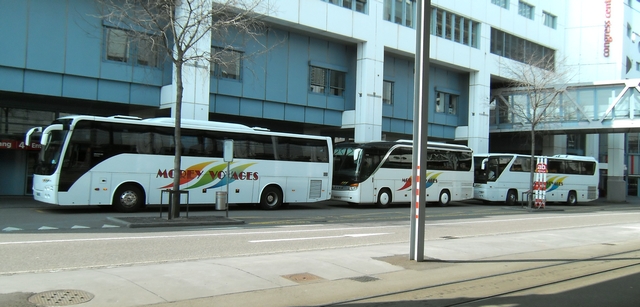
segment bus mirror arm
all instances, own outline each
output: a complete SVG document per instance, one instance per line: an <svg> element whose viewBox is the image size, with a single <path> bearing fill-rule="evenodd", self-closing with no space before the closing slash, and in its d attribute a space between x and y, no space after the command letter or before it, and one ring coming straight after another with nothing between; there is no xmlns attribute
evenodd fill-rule
<svg viewBox="0 0 640 307"><path fill-rule="evenodd" d="M50 138L50 135L51 131L56 130L63 130L63 126L60 124L57 124L49 126L42 131L41 141L40 142L42 146L46 146L47 145Z"/></svg>
<svg viewBox="0 0 640 307"><path fill-rule="evenodd" d="M29 129L25 137L25 144L26 146L30 146L31 142L31 137L33 133L38 132L38 133L42 132L42 127L35 127L30 129Z"/></svg>
<svg viewBox="0 0 640 307"><path fill-rule="evenodd" d="M482 160L481 165L481 170L485 170L486 168L486 164L488 161L488 159L486 158Z"/></svg>

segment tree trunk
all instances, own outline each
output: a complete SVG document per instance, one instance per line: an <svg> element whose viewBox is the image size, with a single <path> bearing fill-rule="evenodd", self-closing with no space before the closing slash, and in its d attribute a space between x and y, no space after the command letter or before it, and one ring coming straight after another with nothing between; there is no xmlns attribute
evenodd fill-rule
<svg viewBox="0 0 640 307"><path fill-rule="evenodd" d="M180 217L180 181L182 173L181 170L181 156L182 152L181 135L181 107L183 91L182 72L183 63L180 62L175 64L176 74L176 96L175 117L174 140L175 147L174 164L173 191L171 199L172 199L171 205L169 209L169 219Z"/></svg>
<svg viewBox="0 0 640 307"><path fill-rule="evenodd" d="M531 157L530 164L530 178L529 187L530 187L529 191L531 196L528 197L527 202L528 208L531 208L532 206L533 193L535 169L536 162L535 153L535 129L533 125L532 126L530 133L531 143L530 153Z"/></svg>

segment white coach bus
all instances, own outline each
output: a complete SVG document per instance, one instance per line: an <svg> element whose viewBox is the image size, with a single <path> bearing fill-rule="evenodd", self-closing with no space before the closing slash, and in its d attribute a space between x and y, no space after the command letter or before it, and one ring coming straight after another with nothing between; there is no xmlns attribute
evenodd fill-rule
<svg viewBox="0 0 640 307"><path fill-rule="evenodd" d="M361 143L346 142L336 144L334 150L334 172L332 192L332 200L344 201L354 204L376 204L380 207L385 207L393 203L410 203L412 196L412 159L413 145L412 141L401 141L385 141ZM427 142L427 169L425 181L426 191L426 201L431 202L436 202L441 206L446 206L452 201L471 199L473 195L473 167L472 150L466 146L434 142Z"/></svg>
<svg viewBox="0 0 640 307"><path fill-rule="evenodd" d="M87 116L67 116L55 120L50 126L32 128L27 134L27 143L34 132L41 132L42 149L40 153L33 180L34 200L63 206L82 205L113 205L117 211L130 212L138 210L147 204L160 204L163 191L173 188L175 146L173 141L175 122L172 118L143 119L126 116L98 117ZM182 149L180 190L189 192L189 204L212 204L216 202L215 191L229 191L229 203L258 203L262 209L277 209L286 203L323 201L330 199L332 171L332 140L327 137L271 132L262 128L252 128L238 124L190 120L182 120L181 131ZM224 140L233 140L233 158L227 175L227 162L223 161ZM162 202L168 202L166 194Z"/></svg>
<svg viewBox="0 0 640 307"><path fill-rule="evenodd" d="M530 191L530 167L531 156L518 154L499 154L479 154L474 156L475 167L474 198L487 202L504 202L508 205L514 205L522 198L523 193ZM571 205L581 202L593 201L598 198L599 171L597 159L591 157L564 155L548 156L547 171L546 196L546 202L564 202Z"/></svg>

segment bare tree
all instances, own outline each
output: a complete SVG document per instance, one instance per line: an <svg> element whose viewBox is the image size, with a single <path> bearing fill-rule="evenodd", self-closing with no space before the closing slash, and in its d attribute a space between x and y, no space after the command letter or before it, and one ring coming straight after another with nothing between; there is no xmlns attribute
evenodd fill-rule
<svg viewBox="0 0 640 307"><path fill-rule="evenodd" d="M510 79L507 83L509 88L502 93L498 107L502 113L512 116L514 125L521 124L527 130L530 141L530 182L531 192L533 188L535 168L535 137L540 132L535 129L542 123L562 121L566 117L563 106L567 103L561 99L561 94L565 92L568 80L568 70L563 69L562 65L557 65L555 54L544 56L537 53L532 53L521 61L511 61L510 65L503 64L501 67ZM528 204L530 208L532 199L528 197ZM509 97L508 102L504 97Z"/></svg>
<svg viewBox="0 0 640 307"><path fill-rule="evenodd" d="M181 118L183 94L183 72L186 65L205 69L208 73L210 65L216 64L224 67L235 62L237 55L230 52L239 44L251 40L260 43L257 38L267 32L263 18L269 12L268 1L262 0L96 0L101 10L99 17L120 30L119 34L125 36L130 41L138 42L137 47L144 46L143 52L156 52L166 55L166 59L172 63L174 71L174 81L176 86L175 109L175 130L174 139L175 149L173 190L169 218L179 216L180 195L179 195L181 167ZM212 40L223 46L211 50Z"/></svg>

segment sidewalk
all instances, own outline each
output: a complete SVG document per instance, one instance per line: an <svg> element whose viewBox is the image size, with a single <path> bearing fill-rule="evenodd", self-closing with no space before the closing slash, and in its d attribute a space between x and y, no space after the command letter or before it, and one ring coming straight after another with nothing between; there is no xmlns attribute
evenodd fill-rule
<svg viewBox="0 0 640 307"><path fill-rule="evenodd" d="M65 291L70 290L70 295L79 295L52 306L113 307L145 306L164 307L245 306L355 306L359 307L428 306L637 306L640 301L640 222L633 224L557 230L552 233L519 233L426 241L425 248L426 261L417 262L408 258L409 243L391 244L267 255L212 259L183 262L39 273L0 275L0 307L36 306L26 300L34 294L66 296Z"/></svg>

